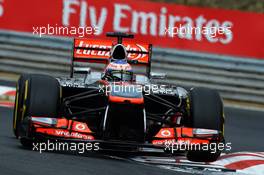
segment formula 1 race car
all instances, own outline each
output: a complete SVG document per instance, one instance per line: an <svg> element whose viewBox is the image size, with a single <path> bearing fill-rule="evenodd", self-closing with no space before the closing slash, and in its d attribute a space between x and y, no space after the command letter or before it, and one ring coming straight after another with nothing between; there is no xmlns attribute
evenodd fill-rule
<svg viewBox="0 0 264 175"><path fill-rule="evenodd" d="M169 154L171 150L177 151L184 145L186 155L189 160L196 161L215 161L221 153L220 148L213 152L209 149L196 149L192 147L224 143L224 124L223 103L217 91L205 88L192 88L188 90L178 86L158 83L158 79L166 78L164 74L151 72L151 65L152 45L148 44L123 41L124 38L134 38L132 34L116 33L106 33L110 37L117 37L117 41L76 38L73 43L73 52L70 76L56 78L47 75L31 74L24 74L20 76L17 87L13 121L13 128L15 136L20 139L21 144L28 147L39 140L52 139L58 141L100 143L100 149L136 151L141 151L145 148L152 148L164 150L164 154ZM88 64L106 64L102 72L91 71L91 67L83 67Z"/></svg>

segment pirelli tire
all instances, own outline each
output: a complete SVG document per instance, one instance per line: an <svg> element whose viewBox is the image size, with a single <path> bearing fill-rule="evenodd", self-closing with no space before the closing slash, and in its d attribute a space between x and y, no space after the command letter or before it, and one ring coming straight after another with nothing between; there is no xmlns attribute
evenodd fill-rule
<svg viewBox="0 0 264 175"><path fill-rule="evenodd" d="M46 75L31 75L29 79L28 93L28 97L26 103L27 108L26 113L29 116L33 116L48 117L57 118L60 102L60 85L58 81L53 77Z"/></svg>
<svg viewBox="0 0 264 175"><path fill-rule="evenodd" d="M206 88L195 88L191 89L189 98L190 102L190 117L188 123L189 127L198 128L211 129L221 131L223 135L224 133L224 123L223 104L222 100L218 92L214 90ZM206 162L211 162L217 160L221 153L221 150L217 149L216 150L216 151L208 149L209 150L192 150L187 152L187 159L191 161ZM219 143L215 143L213 144L217 144Z"/></svg>
<svg viewBox="0 0 264 175"><path fill-rule="evenodd" d="M19 78L16 85L16 91L15 104L13 114L13 131L15 136L18 137L18 127L21 121L23 110L23 104L25 88L26 80L28 80L29 76L28 74L22 74Z"/></svg>
<svg viewBox="0 0 264 175"><path fill-rule="evenodd" d="M23 136L28 135L27 131L28 127L28 123L26 117L30 116L49 117L56 118L58 115L58 111L60 103L60 87L59 83L56 79L52 77L47 75L29 74L25 74L20 77L18 82L16 98L16 103L14 113L14 120L13 118L14 126L14 132L16 137L20 137L20 140L23 146L27 147L31 141L27 138Z"/></svg>

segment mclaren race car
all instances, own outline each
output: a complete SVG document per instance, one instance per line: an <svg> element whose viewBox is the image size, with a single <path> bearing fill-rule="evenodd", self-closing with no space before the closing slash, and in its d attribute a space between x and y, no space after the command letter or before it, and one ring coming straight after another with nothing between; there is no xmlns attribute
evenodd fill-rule
<svg viewBox="0 0 264 175"><path fill-rule="evenodd" d="M208 149L200 149L211 144L219 144L224 142L224 124L223 103L218 93L214 90L203 88L197 88L185 89L179 86L158 83L160 79L167 78L161 73L155 73L151 71L152 44L129 42L134 36L130 34L118 33L107 33L107 37L115 37L118 41L77 38L73 41L71 71L69 76L56 78L47 75L33 74L25 74L21 75L17 84L17 88L13 120L13 132L23 145L27 147L40 140L48 140L91 143L99 142L100 149L138 151L142 151L146 148L157 149L164 151L164 155L183 150L188 159L194 161L214 161L219 157L221 150L212 151ZM91 70L92 65L105 65L101 72Z"/></svg>

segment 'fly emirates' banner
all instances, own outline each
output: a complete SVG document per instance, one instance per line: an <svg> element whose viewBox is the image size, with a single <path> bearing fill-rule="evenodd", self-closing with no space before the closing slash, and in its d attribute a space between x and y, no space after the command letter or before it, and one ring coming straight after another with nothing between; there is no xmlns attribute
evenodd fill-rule
<svg viewBox="0 0 264 175"><path fill-rule="evenodd" d="M235 11L205 8L190 7L179 5L133 0L102 0L98 1L88 0L27 0L23 1L19 0L0 0L0 29L28 32L41 36L46 34L76 37L97 38L105 38L105 33L114 31L119 32L125 32L137 34L135 41L151 43L155 46L167 48L174 48L186 50L205 52L217 54L229 55L258 58L264 58L264 14L248 13Z"/></svg>

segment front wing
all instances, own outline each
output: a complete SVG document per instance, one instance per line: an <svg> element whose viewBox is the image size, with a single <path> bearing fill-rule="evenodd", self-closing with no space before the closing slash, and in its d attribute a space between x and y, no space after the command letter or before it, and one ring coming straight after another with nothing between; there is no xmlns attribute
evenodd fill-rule
<svg viewBox="0 0 264 175"><path fill-rule="evenodd" d="M212 143L220 143L223 139L222 133L216 130L197 128L178 127L172 128L161 128L157 134L153 136L152 140L147 141L143 143L132 142L119 140L106 140L97 136L96 133L92 132L86 123L81 122L67 119L63 118L59 118L31 117L31 130L33 133L35 139L42 139L58 141L69 142L79 142L100 143L100 149L105 150L130 151L136 152L145 150L143 148L170 149L177 147L177 149L182 147L187 148L186 145L204 145Z"/></svg>

